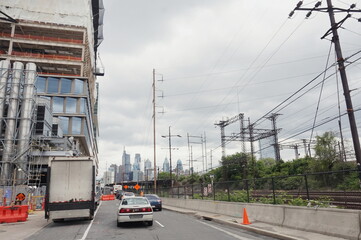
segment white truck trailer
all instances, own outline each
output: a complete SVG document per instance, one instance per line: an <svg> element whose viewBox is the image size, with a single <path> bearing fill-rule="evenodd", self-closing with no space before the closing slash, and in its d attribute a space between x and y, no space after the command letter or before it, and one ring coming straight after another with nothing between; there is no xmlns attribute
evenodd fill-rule
<svg viewBox="0 0 361 240"><path fill-rule="evenodd" d="M45 199L45 218L55 221L78 218L93 219L98 200L95 182L95 168L94 159L90 157L54 157L50 162L48 166L47 179L47 191Z"/></svg>

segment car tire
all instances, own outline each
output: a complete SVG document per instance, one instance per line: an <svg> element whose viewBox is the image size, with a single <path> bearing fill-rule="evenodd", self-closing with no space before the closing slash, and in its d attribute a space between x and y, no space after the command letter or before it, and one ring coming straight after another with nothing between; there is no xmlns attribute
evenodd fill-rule
<svg viewBox="0 0 361 240"><path fill-rule="evenodd" d="M64 222L66 220L62 219L53 219L53 222L56 223Z"/></svg>
<svg viewBox="0 0 361 240"><path fill-rule="evenodd" d="M122 223L121 225L121 222L117 222L117 227L121 227Z"/></svg>
<svg viewBox="0 0 361 240"><path fill-rule="evenodd" d="M161 207L157 209L159 210L157 211L162 211L162 207Z"/></svg>
<svg viewBox="0 0 361 240"><path fill-rule="evenodd" d="M153 225L153 221L149 221L147 222L148 226L152 226Z"/></svg>

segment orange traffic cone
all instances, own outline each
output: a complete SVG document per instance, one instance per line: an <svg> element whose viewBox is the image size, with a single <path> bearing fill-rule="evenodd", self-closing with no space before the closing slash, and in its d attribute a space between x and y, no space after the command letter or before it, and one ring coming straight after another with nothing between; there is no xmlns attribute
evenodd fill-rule
<svg viewBox="0 0 361 240"><path fill-rule="evenodd" d="M247 213L246 208L244 208L243 215L243 223L241 224L246 225L252 224L249 222L249 221Z"/></svg>

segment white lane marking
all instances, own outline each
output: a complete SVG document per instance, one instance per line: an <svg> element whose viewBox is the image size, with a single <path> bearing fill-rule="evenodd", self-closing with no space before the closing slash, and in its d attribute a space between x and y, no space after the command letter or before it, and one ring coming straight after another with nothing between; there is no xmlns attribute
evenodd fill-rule
<svg viewBox="0 0 361 240"><path fill-rule="evenodd" d="M102 203L102 201L100 201L100 204L98 206L96 211L95 211L93 220L92 220L84 233L83 237L79 240L85 240L93 223L93 222L95 219L95 217L98 211L99 210Z"/></svg>
<svg viewBox="0 0 361 240"><path fill-rule="evenodd" d="M215 226L205 223L201 221L198 221L201 223L208 226L220 231L225 233L237 239L244 240L249 240L249 238L244 238L240 236L227 231L221 228L219 228Z"/></svg>
<svg viewBox="0 0 361 240"><path fill-rule="evenodd" d="M155 222L163 228L164 228L164 225L163 225L159 222L155 220Z"/></svg>

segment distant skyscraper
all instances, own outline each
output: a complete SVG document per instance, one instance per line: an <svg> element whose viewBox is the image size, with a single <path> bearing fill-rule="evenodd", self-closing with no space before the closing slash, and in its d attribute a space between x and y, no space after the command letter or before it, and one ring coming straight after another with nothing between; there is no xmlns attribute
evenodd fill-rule
<svg viewBox="0 0 361 240"><path fill-rule="evenodd" d="M119 183L123 181L123 172L124 174L123 166L121 165L119 165L118 168L116 180L117 183Z"/></svg>
<svg viewBox="0 0 361 240"><path fill-rule="evenodd" d="M133 173L132 171L133 175L132 173L133 178L132 180L137 182L142 180L141 177L142 177L140 173L141 173L140 168L141 161L141 157L139 153L136 153L135 155L133 167Z"/></svg>
<svg viewBox="0 0 361 240"><path fill-rule="evenodd" d="M141 158L140 154L139 153L135 154L135 155L133 167L133 171L136 170L140 170Z"/></svg>
<svg viewBox="0 0 361 240"><path fill-rule="evenodd" d="M126 181L130 181L131 166L130 159L130 154L127 154L125 150L124 149L122 159L122 163L124 171L124 180Z"/></svg>
<svg viewBox="0 0 361 240"><path fill-rule="evenodd" d="M183 165L181 160L179 159L177 162L177 167L176 167L178 171L183 171Z"/></svg>
<svg viewBox="0 0 361 240"><path fill-rule="evenodd" d="M163 170L162 168L163 172L169 172L170 170L170 166L169 162L167 158L166 157L163 163Z"/></svg>
<svg viewBox="0 0 361 240"><path fill-rule="evenodd" d="M148 158L144 163L144 170L145 180L149 180L153 179L153 170L151 161Z"/></svg>
<svg viewBox="0 0 361 240"><path fill-rule="evenodd" d="M114 184L114 172L112 171L105 171L103 176L104 184Z"/></svg>
<svg viewBox="0 0 361 240"><path fill-rule="evenodd" d="M114 178L112 179L113 183L116 183L117 181L116 177L117 177L118 170L118 166L115 164L111 164L108 170L114 173L113 176L114 174Z"/></svg>

